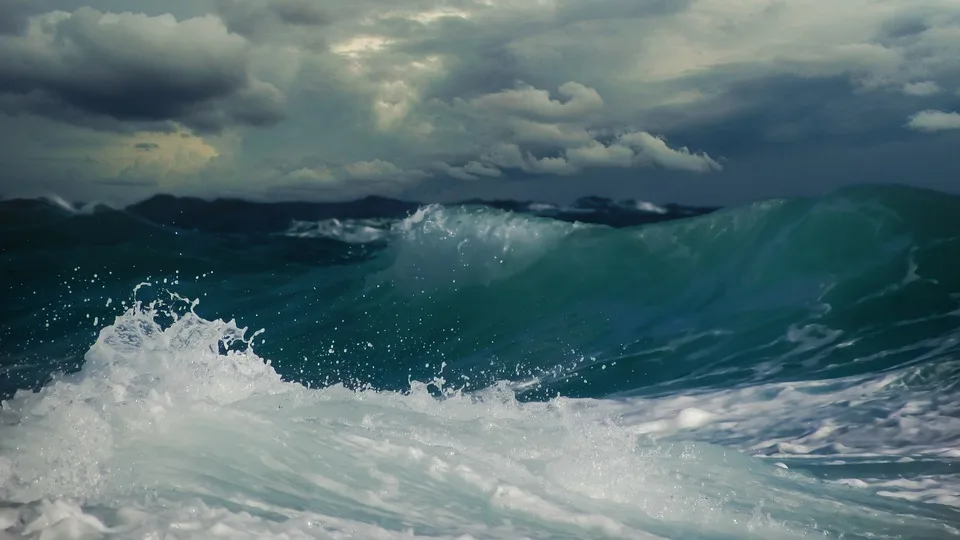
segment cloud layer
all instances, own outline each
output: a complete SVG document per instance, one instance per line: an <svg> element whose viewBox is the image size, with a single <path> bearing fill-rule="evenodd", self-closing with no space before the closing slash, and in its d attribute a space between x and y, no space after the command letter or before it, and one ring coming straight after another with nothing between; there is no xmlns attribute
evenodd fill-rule
<svg viewBox="0 0 960 540"><path fill-rule="evenodd" d="M0 178L0 193L18 196L52 190L73 195L138 197L154 191L275 197L350 197L370 193L434 197L480 194L557 198L592 192L679 199L741 199L824 189L851 182L891 180L885 160L922 152L924 169L908 176L922 185L946 189L959 170L949 155L934 150L960 141L960 6L950 0L749 1L701 0L361 0L325 3L310 0L127 1L121 13L115 0L90 0L91 8L63 0L11 1L0 5L0 157L6 171ZM857 175L841 165L856 157L864 164Z"/></svg>
<svg viewBox="0 0 960 540"><path fill-rule="evenodd" d="M8 113L26 112L99 128L120 128L127 123L176 122L199 131L218 131L233 125L261 126L276 123L282 118L281 95L275 87L251 76L248 44L242 37L229 33L220 18L209 16L178 21L171 15L152 17L131 13L115 14L81 8L72 13L54 12L32 17L21 34L0 38L0 86L5 90L4 110Z"/></svg>

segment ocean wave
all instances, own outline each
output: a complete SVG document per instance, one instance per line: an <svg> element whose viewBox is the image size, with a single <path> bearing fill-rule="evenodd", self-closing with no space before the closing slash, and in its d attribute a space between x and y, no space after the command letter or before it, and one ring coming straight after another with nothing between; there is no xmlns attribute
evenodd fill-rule
<svg viewBox="0 0 960 540"><path fill-rule="evenodd" d="M339 386L315 389L286 381L249 347L252 341L232 322L204 320L189 307L171 311L161 305L135 304L101 331L80 372L57 379L36 393L23 392L2 404L5 414L17 420L0 425L0 497L7 502L0 522L9 534L55 538L91 535L114 539L174 534L181 538L342 537L517 538L595 537L600 538L802 538L811 534L847 538L946 538L960 534L951 524L951 514L897 499L871 499L860 490L827 482L707 443L647 440L617 420L619 402L558 398L542 403L518 403L511 392L497 385L473 394L452 390L439 376L430 383L412 382L406 392L350 391ZM440 401L426 391L428 384L443 390Z"/></svg>
<svg viewBox="0 0 960 540"><path fill-rule="evenodd" d="M383 200L352 207L353 215L318 215L316 208L156 199L138 209L71 212L45 201L3 201L0 213L0 399L0 535L30 538L259 537L318 538L422 536L436 538L956 538L960 424L960 197L919 190L868 185L815 198L772 200L684 217L668 206L670 220L627 227L545 215L555 210L471 204L402 206ZM245 226L241 215L262 208Z"/></svg>

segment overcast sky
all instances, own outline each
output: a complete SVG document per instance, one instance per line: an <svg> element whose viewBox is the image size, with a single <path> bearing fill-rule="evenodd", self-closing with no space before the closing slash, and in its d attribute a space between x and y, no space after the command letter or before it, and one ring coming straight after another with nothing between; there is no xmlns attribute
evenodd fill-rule
<svg viewBox="0 0 960 540"><path fill-rule="evenodd" d="M960 193L960 1L947 0L175 0L0 0L0 196L34 196L54 193L72 199L130 202L157 192L276 199L340 199L376 193L431 201L478 195L560 200L588 194L691 203L729 204L761 198L816 193L853 183L897 182Z"/></svg>

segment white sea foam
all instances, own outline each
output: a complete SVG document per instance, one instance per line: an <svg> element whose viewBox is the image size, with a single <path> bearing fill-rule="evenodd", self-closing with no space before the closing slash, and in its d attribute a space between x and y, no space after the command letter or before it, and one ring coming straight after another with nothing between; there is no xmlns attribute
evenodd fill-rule
<svg viewBox="0 0 960 540"><path fill-rule="evenodd" d="M917 471L932 467L941 469L960 466L960 393L938 387L927 371L931 369L943 372L957 369L956 362L945 361L935 367L910 366L886 373L829 380L766 384L645 399L631 399L620 403L620 424L657 439L687 439L708 441L737 449L760 458L785 459L833 467L838 475L845 466L854 468L869 464L882 464L893 476L900 469ZM955 473L935 476L919 476L915 479L880 477L844 478L834 482L869 489L880 496L960 507L960 476Z"/></svg>
<svg viewBox="0 0 960 540"><path fill-rule="evenodd" d="M557 245L560 240L572 232L587 226L487 209L467 210L431 205L422 208L412 215L394 225L391 230L398 240L393 246L397 253L389 271L390 278L395 285L411 287L417 292L441 284L452 286L467 283L488 283L512 276L528 268Z"/></svg>
<svg viewBox="0 0 960 540"><path fill-rule="evenodd" d="M668 211L664 208L656 205L650 202L644 201L635 201L635 205L636 209L647 212L659 214L666 214Z"/></svg>
<svg viewBox="0 0 960 540"><path fill-rule="evenodd" d="M773 457L805 455L867 456L956 458L955 448L960 447L960 395L935 388L907 388L906 384L922 367L909 367L881 375L851 377L831 380L760 384L748 387L674 395L667 397L631 399L622 404L624 422L640 433L663 436L678 435L682 429L697 428L686 435L738 447L755 454ZM684 418L690 411L709 411L709 421L698 422L692 427Z"/></svg>
<svg viewBox="0 0 960 540"><path fill-rule="evenodd" d="M959 535L944 518L924 514L908 501L886 499L845 486L835 486L722 447L701 442L653 441L637 434L658 415L672 431L716 429L730 419L735 399L711 403L694 398L630 403L647 409L647 424L621 425L622 403L558 398L546 403L520 404L504 385L469 395L446 390L442 399L432 398L425 383L412 383L409 393L353 392L340 387L313 389L283 381L268 364L242 345L242 332L232 323L205 320L191 312L162 327L153 309L136 307L102 330L79 373L62 377L35 394L22 392L2 406L8 421L0 425L0 500L0 533L13 538L436 538L837 538L945 538ZM741 408L739 421L750 427L750 416Z"/></svg>
<svg viewBox="0 0 960 540"><path fill-rule="evenodd" d="M390 227L395 220L381 218L365 219L333 219L318 221L293 221L284 236L303 238L329 238L348 243L359 244L369 243L384 239L389 235Z"/></svg>
<svg viewBox="0 0 960 540"><path fill-rule="evenodd" d="M97 207L103 206L109 208L110 206L104 203L97 202L77 203L72 203L57 194L50 194L42 198L47 201L47 202L73 214L91 214L95 211Z"/></svg>
<svg viewBox="0 0 960 540"><path fill-rule="evenodd" d="M875 478L857 479L841 479L833 481L838 484L873 490L882 496L912 501L960 507L960 475L955 475L945 476L922 476L912 479L901 478L892 480Z"/></svg>

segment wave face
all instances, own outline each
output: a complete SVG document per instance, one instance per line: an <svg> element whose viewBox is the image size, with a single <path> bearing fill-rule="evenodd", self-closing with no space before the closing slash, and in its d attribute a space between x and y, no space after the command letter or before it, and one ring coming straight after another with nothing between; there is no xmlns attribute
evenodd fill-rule
<svg viewBox="0 0 960 540"><path fill-rule="evenodd" d="M712 212L616 203L660 218L640 226L611 218L611 204L580 204L576 210L524 203L400 206L381 200L368 212L265 207L159 198L124 210L37 201L0 201L0 318L0 538L759 538L960 538L960 197L898 187L865 186L814 199L776 200Z"/></svg>

